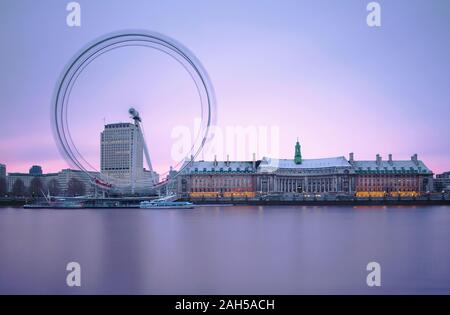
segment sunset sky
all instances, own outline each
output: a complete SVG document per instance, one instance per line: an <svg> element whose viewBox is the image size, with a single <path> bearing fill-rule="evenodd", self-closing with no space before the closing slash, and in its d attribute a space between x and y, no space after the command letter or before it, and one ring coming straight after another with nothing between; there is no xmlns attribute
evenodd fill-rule
<svg viewBox="0 0 450 315"><path fill-rule="evenodd" d="M436 174L450 169L450 0L414 1L410 0L380 1L382 12L382 25L378 28L369 28L366 23L366 6L370 1L360 0L286 1L242 0L212 1L141 1L81 0L81 27L67 27L66 22L66 1L0 1L0 37L2 44L0 64L0 163L7 164L7 172L26 172L34 164L42 165L45 173L68 167L58 150L53 137L50 117L52 96L58 78L67 62L86 44L107 33L129 29L140 29L159 32L175 39L190 49L202 63L208 72L215 89L217 102L217 126L222 130L232 127L261 127L278 131L276 157L293 158L295 140L299 138L304 159L354 154L356 159L374 159L378 152L385 158L391 152L395 159L409 159L415 152ZM127 110L132 105L140 111L144 121L145 133L155 169L161 173L178 162L170 155L176 140L171 132L179 126L192 127L200 112L195 88L188 74L172 59L154 50L134 47L116 50L101 57L87 67L74 86L69 105L69 123L75 143L87 160L98 167L100 132L106 122L129 121ZM236 153L226 140L220 158L252 158L252 152ZM258 148L257 158L276 153L271 149ZM212 160L214 153L204 153L203 158Z"/></svg>

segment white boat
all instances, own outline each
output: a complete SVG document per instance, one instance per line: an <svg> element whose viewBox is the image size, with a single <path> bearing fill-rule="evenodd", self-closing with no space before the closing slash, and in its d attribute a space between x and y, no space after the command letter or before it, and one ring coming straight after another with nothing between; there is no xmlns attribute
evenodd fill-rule
<svg viewBox="0 0 450 315"><path fill-rule="evenodd" d="M142 209L192 209L194 208L194 204L190 202L167 201L141 201L139 207Z"/></svg>

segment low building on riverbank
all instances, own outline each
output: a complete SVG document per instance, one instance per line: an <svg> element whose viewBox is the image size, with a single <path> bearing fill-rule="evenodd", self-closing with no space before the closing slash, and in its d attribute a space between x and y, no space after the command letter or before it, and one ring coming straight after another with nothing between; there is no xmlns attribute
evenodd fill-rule
<svg viewBox="0 0 450 315"><path fill-rule="evenodd" d="M15 195L28 195L33 179L38 179L35 183L44 194L49 192L54 195L66 195L70 193L71 180L80 183L78 186L79 191L85 194L91 195L95 192L95 188L92 182L92 178L99 176L99 173L93 172L90 173L91 177L83 171L68 169L64 169L57 173L50 173L32 172L31 169L29 173L10 173L6 176L7 182L7 193Z"/></svg>
<svg viewBox="0 0 450 315"><path fill-rule="evenodd" d="M437 192L450 192L450 172L445 172L441 174L437 174L435 179L434 180L434 190Z"/></svg>

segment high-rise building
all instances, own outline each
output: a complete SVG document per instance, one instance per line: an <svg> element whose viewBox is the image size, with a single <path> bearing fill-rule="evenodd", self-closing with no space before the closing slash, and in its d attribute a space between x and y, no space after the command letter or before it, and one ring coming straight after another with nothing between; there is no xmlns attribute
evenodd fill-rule
<svg viewBox="0 0 450 315"><path fill-rule="evenodd" d="M119 184L128 183L131 187L131 191L134 192L137 185L144 178L143 157L143 140L139 127L131 123L116 123L106 125L104 130L101 134L101 173L105 175L109 178L116 179Z"/></svg>
<svg viewBox="0 0 450 315"><path fill-rule="evenodd" d="M1 177L5 178L6 176L6 165L2 164L0 164L0 179Z"/></svg>

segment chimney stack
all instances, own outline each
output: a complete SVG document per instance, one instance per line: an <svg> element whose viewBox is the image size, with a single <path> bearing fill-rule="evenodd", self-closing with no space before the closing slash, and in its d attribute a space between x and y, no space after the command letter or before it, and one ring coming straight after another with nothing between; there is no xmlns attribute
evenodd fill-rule
<svg viewBox="0 0 450 315"><path fill-rule="evenodd" d="M229 154L227 154L227 161L226 165L229 166L230 164L229 158Z"/></svg>
<svg viewBox="0 0 450 315"><path fill-rule="evenodd" d="M392 154L389 154L388 156L388 160L391 165L393 163Z"/></svg>
<svg viewBox="0 0 450 315"><path fill-rule="evenodd" d="M217 161L217 157L218 156L214 155L214 161L213 165L216 167L218 165Z"/></svg>
<svg viewBox="0 0 450 315"><path fill-rule="evenodd" d="M382 159L379 153L378 155L377 153L376 158L376 162L378 165L381 164Z"/></svg>
<svg viewBox="0 0 450 315"><path fill-rule="evenodd" d="M418 162L418 155L416 154L414 154L411 158L411 159L417 166Z"/></svg>
<svg viewBox="0 0 450 315"><path fill-rule="evenodd" d="M252 165L254 171L256 168L256 155L257 154L253 153L253 158Z"/></svg>
<svg viewBox="0 0 450 315"><path fill-rule="evenodd" d="M349 160L350 164L353 164L354 160L354 153L352 152L350 153L349 154Z"/></svg>

